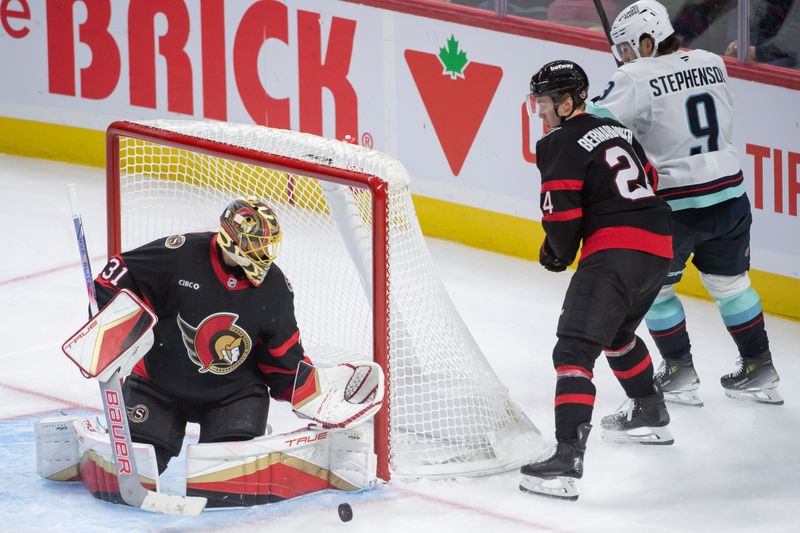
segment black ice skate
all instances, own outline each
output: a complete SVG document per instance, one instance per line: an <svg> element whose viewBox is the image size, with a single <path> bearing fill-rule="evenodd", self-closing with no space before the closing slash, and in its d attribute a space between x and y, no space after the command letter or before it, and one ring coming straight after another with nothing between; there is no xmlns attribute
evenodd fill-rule
<svg viewBox="0 0 800 533"><path fill-rule="evenodd" d="M726 396L733 399L748 400L777 405L782 405L784 401L776 389L779 383L780 379L772 363L770 351L767 351L755 357L739 357L737 370L721 377L720 381L725 391Z"/></svg>
<svg viewBox="0 0 800 533"><path fill-rule="evenodd" d="M655 394L647 397L629 399L616 413L603 417L601 424L603 430L602 437L605 441L622 444L635 443L650 445L669 445L674 443L674 439L668 427L670 419L664 401L664 396L657 384L654 385Z"/></svg>
<svg viewBox="0 0 800 533"><path fill-rule="evenodd" d="M696 391L699 387L700 381L695 370L690 356L682 359L663 359L653 379L661 386L666 401L697 407L702 407L704 403Z"/></svg>
<svg viewBox="0 0 800 533"><path fill-rule="evenodd" d="M576 443L558 442L555 452L551 456L541 461L525 465L521 467L522 478L519 487L521 491L548 497L573 501L577 500L579 495L577 480L581 478L583 473L583 458L589 433L592 426L588 422L578 426L577 431L578 438Z"/></svg>

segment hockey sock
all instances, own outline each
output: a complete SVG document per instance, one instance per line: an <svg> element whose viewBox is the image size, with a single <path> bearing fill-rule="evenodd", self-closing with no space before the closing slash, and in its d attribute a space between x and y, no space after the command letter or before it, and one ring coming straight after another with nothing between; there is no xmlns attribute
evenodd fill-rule
<svg viewBox="0 0 800 533"><path fill-rule="evenodd" d="M612 371L619 381L629 398L639 398L652 395L653 366L649 352L644 342L637 335L630 343L619 348L606 350L605 353Z"/></svg>
<svg viewBox="0 0 800 533"><path fill-rule="evenodd" d="M742 293L728 298L718 300L721 316L739 351L742 356L755 356L768 350L769 345L764 323L764 319L759 296L751 287Z"/></svg>
<svg viewBox="0 0 800 533"><path fill-rule="evenodd" d="M764 324L764 318L759 296L750 286L749 276L745 273L733 276L726 276L701 273L701 280L706 288L717 303L724 323L738 348L740 355L745 356L756 356L765 352L770 348Z"/></svg>
<svg viewBox="0 0 800 533"><path fill-rule="evenodd" d="M662 291L645 316L645 322L661 355L666 359L679 359L687 357L690 353L691 347L686 325L684 308L674 292L674 286L670 286Z"/></svg>
<svg viewBox="0 0 800 533"><path fill-rule="evenodd" d="M577 427L583 423L590 423L596 394L595 386L592 382L594 361L600 352L600 346L582 340L569 338L559 338L553 353L553 360L557 376L554 405L555 411L556 440L560 442L577 442Z"/></svg>
<svg viewBox="0 0 800 533"><path fill-rule="evenodd" d="M559 377L556 385L555 402L555 422L556 430L555 434L557 442L577 442L577 427L583 423L587 423L591 421L596 392L595 387L590 378L576 377Z"/></svg>

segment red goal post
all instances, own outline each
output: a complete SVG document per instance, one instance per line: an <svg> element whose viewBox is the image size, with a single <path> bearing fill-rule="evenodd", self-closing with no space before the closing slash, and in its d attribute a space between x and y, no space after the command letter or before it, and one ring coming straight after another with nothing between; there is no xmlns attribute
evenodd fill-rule
<svg viewBox="0 0 800 533"><path fill-rule="evenodd" d="M112 122L107 131L107 178L108 254L118 253L168 235L196 231L215 231L222 207L239 195L256 195L275 209L284 232L284 244L277 262L295 287L296 312L306 351L315 363L332 364L351 359L372 357L387 372L386 402L373 424L379 477L449 477L485 474L515 468L541 451L541 436L535 426L511 400L458 315L435 272L411 202L407 173L400 163L385 154L355 145L301 133L253 125L188 121Z"/></svg>

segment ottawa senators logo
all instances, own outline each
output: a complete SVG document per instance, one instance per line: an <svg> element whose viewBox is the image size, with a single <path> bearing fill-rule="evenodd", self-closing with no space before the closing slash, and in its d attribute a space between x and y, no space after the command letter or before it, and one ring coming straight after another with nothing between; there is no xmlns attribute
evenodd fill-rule
<svg viewBox="0 0 800 533"><path fill-rule="evenodd" d="M189 357L199 368L200 373L211 372L217 374L225 374L233 371L244 362L250 353L252 345L252 341L246 332L235 324L238 315L231 313L215 313L205 319L195 328L178 316L177 321Z"/></svg>

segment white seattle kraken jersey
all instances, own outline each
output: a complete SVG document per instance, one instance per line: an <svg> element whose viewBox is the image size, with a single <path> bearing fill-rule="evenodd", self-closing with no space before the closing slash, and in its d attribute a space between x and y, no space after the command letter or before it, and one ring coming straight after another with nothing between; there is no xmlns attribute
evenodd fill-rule
<svg viewBox="0 0 800 533"><path fill-rule="evenodd" d="M703 50L675 52L661 57L639 59L621 66L612 77L605 91L595 103L607 109L619 121L633 131L659 174L658 194L668 201L673 210L705 207L744 194L744 186L736 148L732 143L733 113L733 96L727 85L727 73L721 57ZM605 114L593 105L588 111Z"/></svg>

